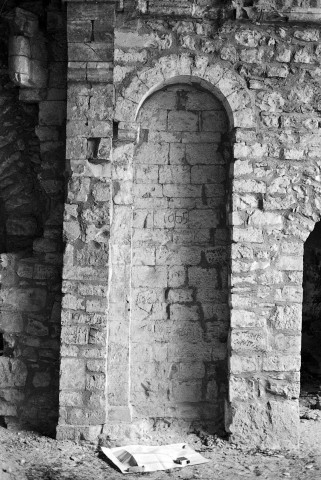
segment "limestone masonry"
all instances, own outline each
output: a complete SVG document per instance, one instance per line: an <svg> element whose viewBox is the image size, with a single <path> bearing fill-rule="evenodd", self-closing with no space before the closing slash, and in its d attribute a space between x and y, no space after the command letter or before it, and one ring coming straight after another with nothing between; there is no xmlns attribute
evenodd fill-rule
<svg viewBox="0 0 321 480"><path fill-rule="evenodd" d="M34 428L62 439L95 441L102 437L114 442L143 442L166 433L184 436L189 429L201 427L211 433L228 434L233 442L269 448L295 447L298 443L300 379L310 375L321 378L321 293L321 156L321 0L230 1L216 0L129 0L24 2L9 0L0 14L0 243L1 250L0 365L0 421L10 429Z"/></svg>

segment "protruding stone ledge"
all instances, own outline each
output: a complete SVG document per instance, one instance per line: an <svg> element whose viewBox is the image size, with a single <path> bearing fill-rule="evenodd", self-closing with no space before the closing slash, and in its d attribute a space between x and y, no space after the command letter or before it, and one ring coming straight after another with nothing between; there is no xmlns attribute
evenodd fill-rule
<svg viewBox="0 0 321 480"><path fill-rule="evenodd" d="M274 10L272 6L270 9L253 6L246 7L241 6L236 8L235 13L236 19L248 19L259 23L280 22L298 22L317 23L321 23L321 8L307 8L297 7Z"/></svg>

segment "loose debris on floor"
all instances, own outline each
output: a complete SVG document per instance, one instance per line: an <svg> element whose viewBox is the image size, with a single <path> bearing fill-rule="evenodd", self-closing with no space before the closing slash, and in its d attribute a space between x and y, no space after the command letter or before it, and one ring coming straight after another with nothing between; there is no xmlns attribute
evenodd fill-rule
<svg viewBox="0 0 321 480"><path fill-rule="evenodd" d="M189 444L195 449L211 461L207 464L194 466L188 468L149 473L126 474L126 480L136 480L141 476L149 480L222 480L255 479L259 477L263 479L273 480L287 478L294 480L321 480L321 419L301 420L301 442L299 451L278 451L240 448L205 432L190 435ZM112 466L95 446L88 444L75 444L69 441L59 442L53 439L39 435L33 432L18 432L10 431L0 427L0 480L119 480L124 478L123 474L115 470Z"/></svg>

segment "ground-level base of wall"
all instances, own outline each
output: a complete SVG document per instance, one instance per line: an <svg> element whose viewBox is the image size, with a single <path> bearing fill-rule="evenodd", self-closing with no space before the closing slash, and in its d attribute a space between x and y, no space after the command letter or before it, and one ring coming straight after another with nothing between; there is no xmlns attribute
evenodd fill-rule
<svg viewBox="0 0 321 480"><path fill-rule="evenodd" d="M226 429L230 434L230 440L234 443L239 444L243 444L250 447L259 447L263 449L296 449L299 445L299 402L297 399L293 400L273 400L269 400L252 403L250 402L235 402L231 405L227 407L228 414L226 415L227 423Z"/></svg>
<svg viewBox="0 0 321 480"><path fill-rule="evenodd" d="M135 419L130 423L117 423L109 422L104 427L102 437L106 437L111 445L122 444L137 443L149 445L165 444L172 443L187 442L190 434L197 434L202 431L204 434L211 435L217 433L217 429L212 423L198 421L194 422L171 418L151 418L149 419Z"/></svg>
<svg viewBox="0 0 321 480"><path fill-rule="evenodd" d="M148 445L187 442L189 435L194 434L198 435L201 432L206 435L210 435L218 433L214 424L199 422L190 422L179 419L170 419L159 418L155 419L137 419L130 422L108 422L104 425L92 426L86 426L58 425L56 439L61 440L86 441L111 446L117 446L140 443Z"/></svg>
<svg viewBox="0 0 321 480"><path fill-rule="evenodd" d="M98 443L99 436L101 435L103 429L103 425L96 425L92 426L84 425L76 425L78 426L70 425L58 425L56 429L56 440L71 440L76 442L83 441L93 443Z"/></svg>
<svg viewBox="0 0 321 480"><path fill-rule="evenodd" d="M235 402L227 408L226 418L227 430L230 441L236 444L265 449L296 449L299 444L299 405L298 400L270 400L250 402ZM210 422L190 422L180 419L148 418L146 419L135 419L131 421L110 421L103 425L87 426L58 425L57 430L57 439L62 440L84 441L104 444L110 446L118 446L138 443L147 445L183 442L187 442L190 434L201 432L209 434L218 433Z"/></svg>

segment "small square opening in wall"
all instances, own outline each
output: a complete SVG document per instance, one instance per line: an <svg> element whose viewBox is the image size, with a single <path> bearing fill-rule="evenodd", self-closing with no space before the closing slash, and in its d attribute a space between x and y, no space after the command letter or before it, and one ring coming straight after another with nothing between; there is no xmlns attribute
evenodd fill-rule
<svg viewBox="0 0 321 480"><path fill-rule="evenodd" d="M0 333L0 356L3 356L4 354L4 344L3 333Z"/></svg>
<svg viewBox="0 0 321 480"><path fill-rule="evenodd" d="M89 160L94 159L95 159L98 157L98 153L100 141L102 139L98 138L88 138L87 143L87 157Z"/></svg>
<svg viewBox="0 0 321 480"><path fill-rule="evenodd" d="M113 121L113 140L118 140L119 128L119 122L117 121Z"/></svg>
<svg viewBox="0 0 321 480"><path fill-rule="evenodd" d="M5 417L4 416L0 416L0 427L5 428L7 428L7 424L5 420Z"/></svg>

